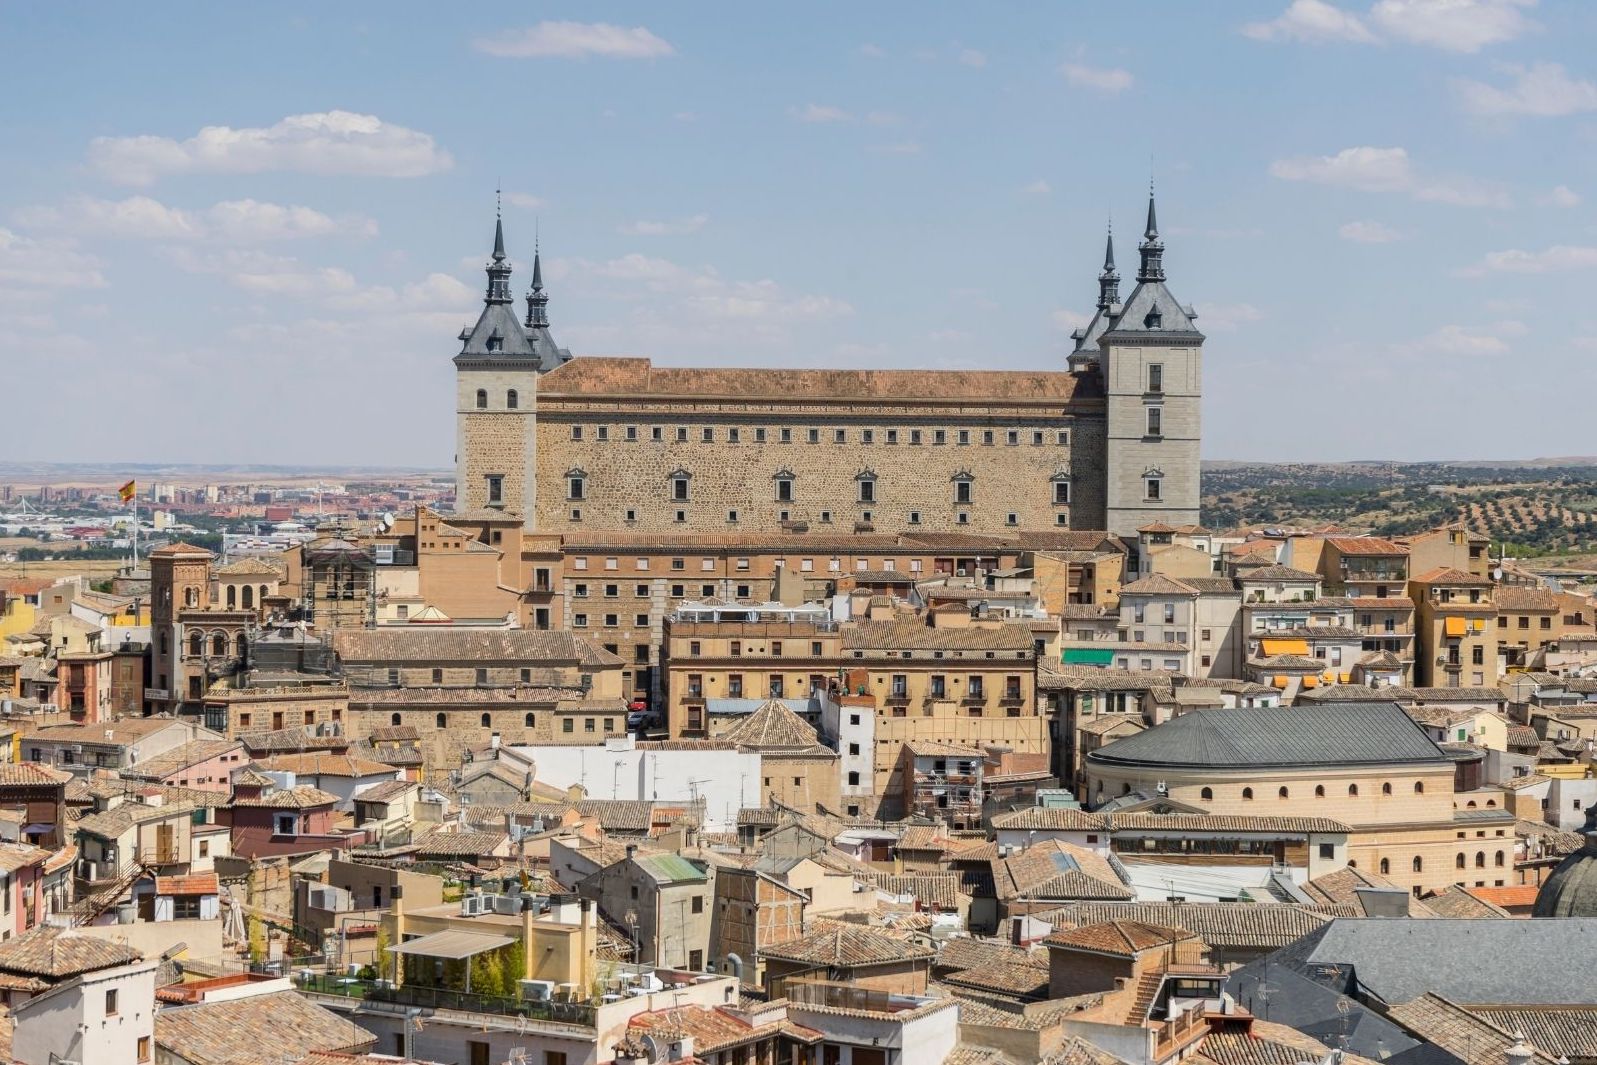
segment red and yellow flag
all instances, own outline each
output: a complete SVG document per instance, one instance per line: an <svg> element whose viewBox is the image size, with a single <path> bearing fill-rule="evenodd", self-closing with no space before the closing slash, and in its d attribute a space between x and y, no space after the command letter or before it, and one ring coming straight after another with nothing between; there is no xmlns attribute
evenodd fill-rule
<svg viewBox="0 0 1597 1065"><path fill-rule="evenodd" d="M121 502L127 502L133 499L136 494L136 480L130 480L119 488L118 492Z"/></svg>

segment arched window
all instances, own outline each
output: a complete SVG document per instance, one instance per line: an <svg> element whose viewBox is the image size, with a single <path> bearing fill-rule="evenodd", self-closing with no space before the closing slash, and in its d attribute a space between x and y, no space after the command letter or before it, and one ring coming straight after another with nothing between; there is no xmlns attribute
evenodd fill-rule
<svg viewBox="0 0 1597 1065"><path fill-rule="evenodd" d="M212 638L212 654L217 657L222 657L226 655L227 651L227 644L226 635L219 633L215 633Z"/></svg>
<svg viewBox="0 0 1597 1065"><path fill-rule="evenodd" d="M480 718L480 723L482 727L491 727L491 715L488 713L483 713Z"/></svg>
<svg viewBox="0 0 1597 1065"><path fill-rule="evenodd" d="M1323 785L1316 785L1315 790L1315 797L1320 798L1325 797L1325 789Z"/></svg>
<svg viewBox="0 0 1597 1065"><path fill-rule="evenodd" d="M254 606L254 590L252 586L246 585L242 587L241 603L244 609L252 609Z"/></svg>
<svg viewBox="0 0 1597 1065"><path fill-rule="evenodd" d="M1494 859L1494 866L1499 867L1503 867L1505 864L1505 854L1502 850L1495 852Z"/></svg>
<svg viewBox="0 0 1597 1065"><path fill-rule="evenodd" d="M535 713L529 712L525 714L524 724L526 728L531 728L535 726Z"/></svg>
<svg viewBox="0 0 1597 1065"><path fill-rule="evenodd" d="M1283 786L1278 789L1278 797L1283 800L1289 798L1289 791L1287 787Z"/></svg>
<svg viewBox="0 0 1597 1065"><path fill-rule="evenodd" d="M1496 803L1495 799L1490 799L1490 798L1486 800L1486 804L1488 808L1496 807Z"/></svg>
<svg viewBox="0 0 1597 1065"><path fill-rule="evenodd" d="M391 714L391 725L398 726L401 724L401 714L397 713Z"/></svg>
<svg viewBox="0 0 1597 1065"><path fill-rule="evenodd" d="M1203 800L1213 800L1213 790L1209 787L1203 787L1200 792L1200 798Z"/></svg>
<svg viewBox="0 0 1597 1065"><path fill-rule="evenodd" d="M246 637L244 633L240 632L235 636L235 654L242 659L245 656L247 647Z"/></svg>
<svg viewBox="0 0 1597 1065"><path fill-rule="evenodd" d="M1477 804L1475 800L1467 800L1466 808L1476 808Z"/></svg>
<svg viewBox="0 0 1597 1065"><path fill-rule="evenodd" d="M1382 787L1382 794L1388 796L1392 794L1393 792L1392 786L1390 782L1383 782Z"/></svg>
<svg viewBox="0 0 1597 1065"><path fill-rule="evenodd" d="M506 403L507 409L518 409L519 401L518 392L514 389L509 389L506 395Z"/></svg>
<svg viewBox="0 0 1597 1065"><path fill-rule="evenodd" d="M185 607L193 607L197 605L197 592L195 588L190 587L184 589L184 603Z"/></svg>
<svg viewBox="0 0 1597 1065"><path fill-rule="evenodd" d="M1415 856L1412 861L1412 872L1419 873L1423 871L1423 862L1421 856Z"/></svg>
<svg viewBox="0 0 1597 1065"><path fill-rule="evenodd" d="M1424 790L1423 781L1416 781L1414 785L1414 792L1417 794L1423 794Z"/></svg>
<svg viewBox="0 0 1597 1065"><path fill-rule="evenodd" d="M1244 801L1251 801L1253 798L1253 791L1251 787L1246 787L1242 790L1241 797Z"/></svg>
<svg viewBox="0 0 1597 1065"><path fill-rule="evenodd" d="M190 635L189 642L189 655L193 657L199 657L203 655L203 634L196 632Z"/></svg>
<svg viewBox="0 0 1597 1065"><path fill-rule="evenodd" d="M1379 870L1382 875L1386 875L1390 873L1390 863L1388 858L1381 858L1379 864Z"/></svg>
<svg viewBox="0 0 1597 1065"><path fill-rule="evenodd" d="M1348 795L1351 797L1357 797L1359 793L1357 783L1353 784L1350 784L1348 788Z"/></svg>
<svg viewBox="0 0 1597 1065"><path fill-rule="evenodd" d="M225 598L227 609L234 609L236 605L236 598L237 590L233 585L228 585L226 589Z"/></svg>
<svg viewBox="0 0 1597 1065"><path fill-rule="evenodd" d="M486 389L478 389L476 393L476 407L479 409L486 409L488 404Z"/></svg>
<svg viewBox="0 0 1597 1065"><path fill-rule="evenodd" d="M159 639L159 653L163 656L167 655L168 647L168 641L166 633L162 632Z"/></svg>
<svg viewBox="0 0 1597 1065"><path fill-rule="evenodd" d="M1457 855L1455 865L1457 869L1465 869L1467 864L1465 855L1461 853Z"/></svg>
<svg viewBox="0 0 1597 1065"><path fill-rule="evenodd" d="M1486 863L1484 852L1477 852L1474 863L1476 868L1484 868Z"/></svg>
<svg viewBox="0 0 1597 1065"><path fill-rule="evenodd" d="M259 599L262 606L265 605L264 601L268 593L268 587L264 584L259 587Z"/></svg>
<svg viewBox="0 0 1597 1065"><path fill-rule="evenodd" d="M435 715L435 724L437 728L442 729L446 727L446 713L440 712Z"/></svg>

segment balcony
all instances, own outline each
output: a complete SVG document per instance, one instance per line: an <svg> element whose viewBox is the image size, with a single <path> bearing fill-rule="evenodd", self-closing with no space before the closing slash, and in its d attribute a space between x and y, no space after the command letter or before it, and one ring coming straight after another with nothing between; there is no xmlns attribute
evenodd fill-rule
<svg viewBox="0 0 1597 1065"><path fill-rule="evenodd" d="M393 986L391 981L341 977L335 973L303 972L295 980L302 992L377 1003L560 1023L592 1028L596 1027L597 1007L588 1003L540 1001L484 995L416 985Z"/></svg>

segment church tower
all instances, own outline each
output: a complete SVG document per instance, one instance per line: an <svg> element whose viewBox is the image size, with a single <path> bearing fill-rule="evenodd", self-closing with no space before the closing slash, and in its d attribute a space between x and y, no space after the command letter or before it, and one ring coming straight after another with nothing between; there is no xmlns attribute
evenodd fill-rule
<svg viewBox="0 0 1597 1065"><path fill-rule="evenodd" d="M519 519L525 527L533 527L536 501L536 401L538 375L569 360L570 353L556 346L549 331L540 259L536 253L526 322L517 318L510 282L512 268L506 254L501 217L496 222L493 253L486 267L487 283L484 306L476 324L460 333L462 347L454 359L457 381L456 513L467 515L491 515Z"/></svg>
<svg viewBox="0 0 1597 1065"><path fill-rule="evenodd" d="M1166 286L1154 199L1151 192L1135 287L1122 304L1107 277L1113 270L1112 260L1106 264L1099 318L1111 315L1095 338L1106 397L1106 529L1135 541L1137 528L1158 521L1172 526L1198 523L1200 502L1199 461L1203 335L1195 328L1193 308L1179 304Z"/></svg>

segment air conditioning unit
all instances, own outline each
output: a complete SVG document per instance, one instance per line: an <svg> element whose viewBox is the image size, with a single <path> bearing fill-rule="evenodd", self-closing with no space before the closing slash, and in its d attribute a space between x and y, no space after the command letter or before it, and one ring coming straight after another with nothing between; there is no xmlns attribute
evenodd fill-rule
<svg viewBox="0 0 1597 1065"><path fill-rule="evenodd" d="M75 754L79 754L83 753L83 744L70 744L70 751Z"/></svg>
<svg viewBox="0 0 1597 1065"><path fill-rule="evenodd" d="M480 916L484 911L482 896L468 894L461 897L461 916Z"/></svg>
<svg viewBox="0 0 1597 1065"><path fill-rule="evenodd" d="M521 999L528 1001L541 1001L546 1002L552 999L555 986L554 981L542 980L519 980Z"/></svg>

